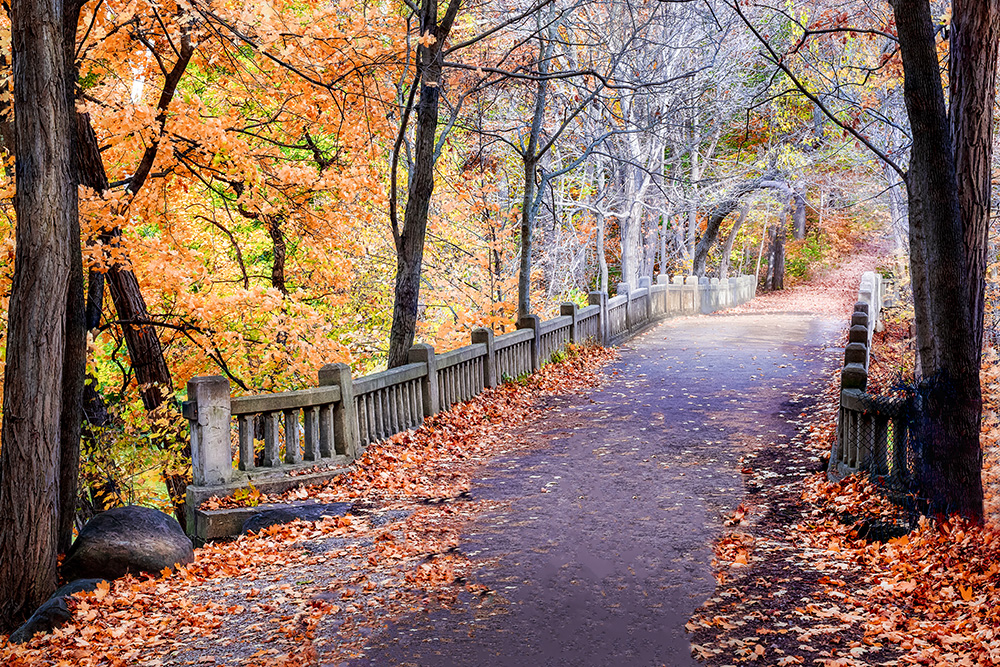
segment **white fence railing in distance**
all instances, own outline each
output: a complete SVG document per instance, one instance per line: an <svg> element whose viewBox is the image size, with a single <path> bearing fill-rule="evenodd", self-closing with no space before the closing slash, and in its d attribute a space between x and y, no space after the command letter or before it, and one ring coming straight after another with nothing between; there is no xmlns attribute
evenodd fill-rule
<svg viewBox="0 0 1000 667"><path fill-rule="evenodd" d="M618 295L608 300L607 314L608 320L608 338L613 343L623 340L628 335L628 321L627 317L628 301L628 294Z"/></svg>
<svg viewBox="0 0 1000 667"><path fill-rule="evenodd" d="M251 485L268 494L338 474L371 444L420 425L425 418L470 399L490 387L538 370L568 345L592 341L605 346L620 342L656 320L673 314L696 313L703 303L741 303L752 298L756 286L752 277L742 277L716 287L729 293L717 298L702 296L703 287L692 277L669 282L661 275L655 287L645 278L639 288L609 299L607 293L591 292L586 308L563 303L559 317L544 321L533 315L520 318L518 330L497 337L488 329L473 330L471 345L437 355L429 344L413 345L407 365L355 379L346 364L328 364L319 371L319 387L297 391L232 398L227 378L217 376L193 378L188 384L188 401L183 409L191 431L193 483L187 488L189 531L199 540L219 537L198 507L210 495L227 495Z"/></svg>
<svg viewBox="0 0 1000 667"><path fill-rule="evenodd" d="M641 288L629 294L628 315L629 330L632 331L644 327L650 323L651 319L651 305L650 301L649 288Z"/></svg>

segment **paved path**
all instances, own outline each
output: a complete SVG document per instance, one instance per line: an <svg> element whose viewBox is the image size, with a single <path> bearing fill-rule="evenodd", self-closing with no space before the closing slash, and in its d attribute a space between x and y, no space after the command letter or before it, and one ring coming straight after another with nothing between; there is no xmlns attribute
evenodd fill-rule
<svg viewBox="0 0 1000 667"><path fill-rule="evenodd" d="M791 440L799 413L806 409L834 350L825 349L840 327L841 320L802 313L699 316L667 321L624 346L607 385L587 397L571 396L551 400L549 414L520 435L533 445L528 452L494 461L473 484L472 497L510 500L510 510L481 518L462 539L460 550L473 557L499 559L479 572L478 581L497 591L497 595L467 600L455 610L414 614L371 639L367 658L354 664L442 666L611 665L694 665L683 626L691 614L714 591L711 542L744 494L738 458L755 439Z"/></svg>

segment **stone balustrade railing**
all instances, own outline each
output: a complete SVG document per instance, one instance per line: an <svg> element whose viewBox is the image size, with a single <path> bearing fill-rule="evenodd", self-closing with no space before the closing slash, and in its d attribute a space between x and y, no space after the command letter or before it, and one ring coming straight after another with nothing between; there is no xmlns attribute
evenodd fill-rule
<svg viewBox="0 0 1000 667"><path fill-rule="evenodd" d="M837 438L832 450L829 472L831 478L838 479L855 472L864 472L875 478L893 478L894 482L901 482L906 473L906 445L908 434L908 407L906 399L868 394L868 385L872 339L884 302L883 282L879 273L867 272L862 276L858 299L853 312L841 376L841 386Z"/></svg>
<svg viewBox="0 0 1000 667"><path fill-rule="evenodd" d="M300 484L319 483L342 473L369 445L421 424L424 419L506 381L534 372L555 358L572 343L618 344L663 317L711 312L749 301L757 291L753 275L724 280L677 276L670 280L661 275L655 284L644 278L635 290L624 284L613 299L603 292L591 292L587 308L563 303L558 317L544 321L532 314L521 319L516 331L497 336L489 329L472 330L470 345L439 354L428 344L413 345L406 365L354 379L346 364L328 364L319 370L317 388L236 398L231 397L228 379L217 375L190 379L184 413L190 425L193 483L187 487L188 531L199 541L229 536L233 526L214 521L198 507L212 495L227 496L252 486L262 492L278 493Z"/></svg>

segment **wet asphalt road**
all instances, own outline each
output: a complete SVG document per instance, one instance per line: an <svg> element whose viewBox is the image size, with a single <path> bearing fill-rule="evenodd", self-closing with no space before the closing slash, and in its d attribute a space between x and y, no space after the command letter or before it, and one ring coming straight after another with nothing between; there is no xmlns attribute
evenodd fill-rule
<svg viewBox="0 0 1000 667"><path fill-rule="evenodd" d="M669 320L623 346L607 385L586 395L549 398L547 415L517 435L533 445L525 452L494 460L472 484L472 497L511 501L508 511L484 516L461 538L460 551L474 558L497 559L474 579L498 594L465 599L456 609L413 614L371 638L365 659L351 664L444 666L609 665L694 665L684 627L691 613L714 592L711 543L745 493L738 459L757 441L791 442L800 412L808 409L823 378L824 359L839 352L826 348L839 332L840 322L805 313L696 316Z"/></svg>

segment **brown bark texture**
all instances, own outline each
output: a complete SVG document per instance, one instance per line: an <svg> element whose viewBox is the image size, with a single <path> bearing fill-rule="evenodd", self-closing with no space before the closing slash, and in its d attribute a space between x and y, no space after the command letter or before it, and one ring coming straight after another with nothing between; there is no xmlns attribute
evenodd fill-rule
<svg viewBox="0 0 1000 667"><path fill-rule="evenodd" d="M989 209L988 193L991 146L984 138L990 134L997 47L997 2L955 2L951 36L950 73L953 107L950 121L939 71L933 20L928 0L894 0L894 7L904 70L904 94L913 137L907 186L910 221L911 274L914 285L916 334L919 359L916 421L913 434L919 458L919 484L933 514L957 513L981 522L983 510L980 443L981 397L979 375L983 317L975 312L983 290L978 244L974 237Z"/></svg>
<svg viewBox="0 0 1000 667"><path fill-rule="evenodd" d="M67 356L68 338L76 324L67 323L67 311L83 288L73 284L79 254L77 202L72 156L71 91L63 39L63 3L21 0L11 5L14 94L15 177L17 185L14 200L17 217L15 266L9 307L0 454L0 626L9 630L55 590L60 503L61 438L63 434L64 372L76 362Z"/></svg>
<svg viewBox="0 0 1000 667"><path fill-rule="evenodd" d="M450 0L444 16L439 24L437 16L437 4L435 0L422 0L420 18L421 34L428 33L435 38L434 44L418 46L418 64L421 74L416 126L413 148L414 159L410 175L403 224L396 240L397 262L392 324L389 339L388 366L392 368L407 364L409 351L414 341L418 312L420 279L430 204L434 186L435 148L443 68L442 50L458 12L461 0Z"/></svg>

